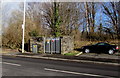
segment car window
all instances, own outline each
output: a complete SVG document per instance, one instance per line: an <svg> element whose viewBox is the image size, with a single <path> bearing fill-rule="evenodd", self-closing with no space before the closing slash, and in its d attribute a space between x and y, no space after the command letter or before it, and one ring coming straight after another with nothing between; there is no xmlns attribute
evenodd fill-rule
<svg viewBox="0 0 120 78"><path fill-rule="evenodd" d="M104 43L100 43L97 45L106 45Z"/></svg>
<svg viewBox="0 0 120 78"><path fill-rule="evenodd" d="M108 46L110 44L104 43L98 43L94 45L103 45Z"/></svg>

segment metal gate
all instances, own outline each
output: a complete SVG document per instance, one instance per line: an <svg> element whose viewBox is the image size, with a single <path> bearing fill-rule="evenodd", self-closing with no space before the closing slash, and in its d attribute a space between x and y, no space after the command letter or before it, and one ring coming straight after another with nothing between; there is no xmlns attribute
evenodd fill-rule
<svg viewBox="0 0 120 78"><path fill-rule="evenodd" d="M44 41L44 51L45 53L54 54L60 54L61 52L61 39L59 38L45 38Z"/></svg>

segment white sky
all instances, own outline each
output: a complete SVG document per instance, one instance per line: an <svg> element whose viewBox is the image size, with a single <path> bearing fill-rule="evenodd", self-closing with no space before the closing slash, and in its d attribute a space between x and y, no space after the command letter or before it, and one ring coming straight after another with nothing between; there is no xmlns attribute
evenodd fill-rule
<svg viewBox="0 0 120 78"><path fill-rule="evenodd" d="M61 2L108 2L113 1L111 2L115 1L113 2L119 2L120 0L25 0L28 2L54 2L52 1ZM3 2L24 2L24 0L0 0Z"/></svg>
<svg viewBox="0 0 120 78"><path fill-rule="evenodd" d="M25 0L28 2L49 2L51 0ZM24 2L24 0L2 0L2 2Z"/></svg>

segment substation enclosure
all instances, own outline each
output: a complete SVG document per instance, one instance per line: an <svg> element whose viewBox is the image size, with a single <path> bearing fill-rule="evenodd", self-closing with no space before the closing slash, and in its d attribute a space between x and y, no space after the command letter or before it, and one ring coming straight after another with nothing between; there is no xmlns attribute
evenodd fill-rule
<svg viewBox="0 0 120 78"><path fill-rule="evenodd" d="M61 39L59 38L45 38L44 41L45 41L44 44L44 51L45 53L54 54L61 54Z"/></svg>
<svg viewBox="0 0 120 78"><path fill-rule="evenodd" d="M49 37L31 37L29 42L29 46L30 50L29 52L38 53L43 53L56 54L60 54L72 51L74 50L74 40L72 39L75 39L71 36L64 36L62 37L55 37L57 38Z"/></svg>

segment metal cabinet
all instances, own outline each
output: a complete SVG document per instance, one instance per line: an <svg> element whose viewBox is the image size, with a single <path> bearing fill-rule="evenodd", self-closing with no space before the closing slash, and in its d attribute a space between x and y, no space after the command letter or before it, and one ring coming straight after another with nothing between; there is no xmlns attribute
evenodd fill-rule
<svg viewBox="0 0 120 78"><path fill-rule="evenodd" d="M52 39L48 38L47 39L43 39L45 40L44 45L44 52L46 53L50 53L50 40Z"/></svg>
<svg viewBox="0 0 120 78"><path fill-rule="evenodd" d="M45 43L44 47L45 45L44 49L45 47L44 51L45 53L56 54L60 54L61 52L61 39L59 38L46 38L44 43Z"/></svg>
<svg viewBox="0 0 120 78"><path fill-rule="evenodd" d="M34 53L38 53L38 45L36 44L32 44L32 52Z"/></svg>

